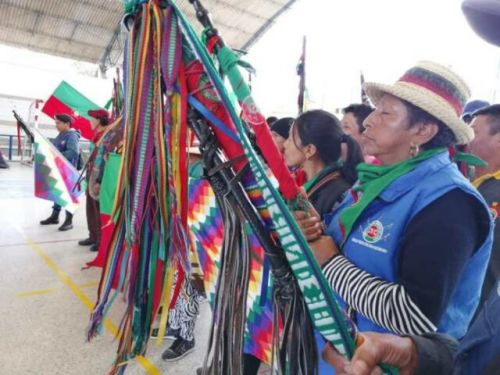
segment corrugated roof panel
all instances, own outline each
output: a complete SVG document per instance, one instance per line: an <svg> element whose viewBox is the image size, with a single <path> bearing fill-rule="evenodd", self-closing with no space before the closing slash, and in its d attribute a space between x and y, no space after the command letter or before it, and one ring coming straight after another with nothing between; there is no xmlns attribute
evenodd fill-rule
<svg viewBox="0 0 500 375"><path fill-rule="evenodd" d="M251 1L246 4L246 8L247 8L249 12L256 13L261 15L265 18L269 18L265 15L273 14L277 12L281 9L283 5L278 5L274 3L270 2Z"/></svg>
<svg viewBox="0 0 500 375"><path fill-rule="evenodd" d="M116 20L116 11L122 12L120 9L109 9L108 7L94 6L85 1L40 0L24 0L21 2L9 0L5 0L13 5L22 9L27 9L33 12L37 12L44 16L52 16L58 18L77 21L106 28L106 17L109 21L110 16Z"/></svg>
<svg viewBox="0 0 500 375"><path fill-rule="evenodd" d="M122 0L80 0L79 2L85 3L92 6L97 8L97 7L113 11L116 10L122 13L123 8L123 4Z"/></svg>
<svg viewBox="0 0 500 375"><path fill-rule="evenodd" d="M92 19L91 25L104 28L109 30L114 29L113 25L116 25L120 20L122 15L121 10L115 11L105 11L93 8L87 8L87 14L90 20Z"/></svg>
<svg viewBox="0 0 500 375"><path fill-rule="evenodd" d="M248 30L254 30L259 28L266 19L264 18L258 18L247 14L241 15L240 11L234 9L228 8L221 8L215 13L214 11L213 17L214 23L219 24L222 26L226 26L229 28L235 28L242 31L246 34L249 34ZM242 23L242 18L244 19L244 23Z"/></svg>
<svg viewBox="0 0 500 375"><path fill-rule="evenodd" d="M47 36L51 35L58 38L65 39L71 39L74 31L78 24L74 21L67 20L54 17L50 16L45 16L40 18L35 29L35 33L40 33Z"/></svg>
<svg viewBox="0 0 500 375"><path fill-rule="evenodd" d="M13 6L9 4L0 3L0 14L3 14L1 24L6 25L25 30L32 30L36 20L36 14Z"/></svg>
<svg viewBox="0 0 500 375"><path fill-rule="evenodd" d="M0 42L29 48L39 51L96 63L101 59L123 15L122 0L0 0ZM253 35L264 31L269 19L295 0L202 0L205 7L211 12L215 25L228 44L235 48L240 48L256 39ZM195 19L192 5L186 0L176 0L186 14L197 32L201 32L201 27ZM117 46L112 46L113 54L117 54Z"/></svg>
<svg viewBox="0 0 500 375"><path fill-rule="evenodd" d="M20 44L24 42L30 35L30 33L21 31L17 31L5 25L0 25L0 40L5 41L10 40L12 45Z"/></svg>
<svg viewBox="0 0 500 375"><path fill-rule="evenodd" d="M100 22L100 15L103 13L108 13L99 10L95 10L95 9L88 5L78 3L71 7L65 14L68 18L77 20L84 24L88 24L92 25L101 26L103 22Z"/></svg>
<svg viewBox="0 0 500 375"><path fill-rule="evenodd" d="M62 41L56 41L52 38L40 35L41 34L35 34L31 36L30 41L30 46L35 46L38 48L45 50L57 50L58 46L60 45Z"/></svg>
<svg viewBox="0 0 500 375"><path fill-rule="evenodd" d="M121 18L116 15L121 15L121 9L111 10L104 8L99 8L93 7L87 4L83 4L79 3L72 7L71 11L67 13L73 18L79 20L83 23L88 24L94 26L101 27L105 29L112 29L111 25L115 23Z"/></svg>
<svg viewBox="0 0 500 375"><path fill-rule="evenodd" d="M251 17L260 18L264 21L267 20L267 15L271 12L275 12L280 8L270 2L254 0L243 2L244 3L236 1L231 2L226 0L218 0L213 12L222 10L227 9L232 9L241 16L246 16Z"/></svg>
<svg viewBox="0 0 500 375"><path fill-rule="evenodd" d="M104 29L92 26L86 25L79 25L75 30L72 38L76 43L81 42L89 44L94 44L97 46L106 47L108 43L110 38L109 36L109 32Z"/></svg>

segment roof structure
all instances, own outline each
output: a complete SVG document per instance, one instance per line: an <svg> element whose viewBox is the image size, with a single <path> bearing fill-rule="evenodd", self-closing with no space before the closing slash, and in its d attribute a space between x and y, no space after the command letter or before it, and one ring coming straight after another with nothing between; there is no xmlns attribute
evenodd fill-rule
<svg viewBox="0 0 500 375"><path fill-rule="evenodd" d="M0 5L0 43L26 48L36 51L83 61L100 64L103 70L118 63L122 53L125 36L120 24L123 14L122 0L1 0ZM214 23L230 47L246 50L274 23L275 19L290 7L296 0L206 0L201 1L211 14ZM188 0L177 0L178 4L199 31L199 23L195 20L193 8Z"/></svg>

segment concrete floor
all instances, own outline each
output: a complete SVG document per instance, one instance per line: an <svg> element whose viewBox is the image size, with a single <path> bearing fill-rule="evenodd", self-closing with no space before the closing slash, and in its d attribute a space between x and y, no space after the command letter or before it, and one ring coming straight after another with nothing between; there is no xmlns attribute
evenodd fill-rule
<svg viewBox="0 0 500 375"><path fill-rule="evenodd" d="M9 170L0 169L0 375L36 374L41 375L106 375L114 358L117 345L111 333L119 322L121 302L117 300L110 314L107 328L101 336L89 343L84 338L89 316L89 310L93 305L101 269L81 270L85 263L93 259L94 255L85 247L78 246L77 241L86 237L84 203L75 216L74 229L66 232L59 232L56 225L40 226L38 222L49 215L51 203L34 197L32 168L12 162ZM130 364L125 374L193 374L203 360L211 317L208 304L201 304L201 312L196 329L196 350L176 363L167 363L161 360L161 354L166 348L168 343L159 348L152 340L146 358L140 364L137 360Z"/></svg>

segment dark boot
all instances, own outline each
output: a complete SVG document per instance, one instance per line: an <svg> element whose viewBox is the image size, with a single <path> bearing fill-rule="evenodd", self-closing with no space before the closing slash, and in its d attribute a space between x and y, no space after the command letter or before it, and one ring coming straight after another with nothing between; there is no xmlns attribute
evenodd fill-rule
<svg viewBox="0 0 500 375"><path fill-rule="evenodd" d="M78 244L81 246L90 246L95 244L95 241L90 238L86 238L86 239L78 241Z"/></svg>
<svg viewBox="0 0 500 375"><path fill-rule="evenodd" d="M0 168L4 169L8 169L9 167L9 166L6 162L0 150Z"/></svg>
<svg viewBox="0 0 500 375"><path fill-rule="evenodd" d="M168 362L173 362L178 360L182 358L194 350L195 344L195 340L188 341L180 337L178 337L174 342L162 355L162 359Z"/></svg>
<svg viewBox="0 0 500 375"><path fill-rule="evenodd" d="M61 227L58 228L59 231L66 231L72 229L73 229L72 220L73 216L74 215L67 211L66 212L66 217L64 222Z"/></svg>
<svg viewBox="0 0 500 375"><path fill-rule="evenodd" d="M47 219L40 221L41 226L42 225L57 224L59 223L59 216L60 210L53 209L52 213L51 214Z"/></svg>

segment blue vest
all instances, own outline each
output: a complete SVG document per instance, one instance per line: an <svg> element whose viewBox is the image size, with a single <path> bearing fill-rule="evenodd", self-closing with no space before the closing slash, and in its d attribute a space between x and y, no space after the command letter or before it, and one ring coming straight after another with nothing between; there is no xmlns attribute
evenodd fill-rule
<svg viewBox="0 0 500 375"><path fill-rule="evenodd" d="M415 169L392 182L365 210L355 224L343 247L343 253L353 264L371 274L390 282L397 282L397 262L401 239L409 222L423 209L434 201L453 189L459 188L475 197L488 210L486 203L474 187L461 174L454 163L452 163L446 151L420 163ZM438 332L446 333L456 338L461 338L465 333L479 301L480 292L492 246L492 224L490 224L490 232L485 241L468 261L448 306L438 325ZM328 233L338 243L342 242L339 220L339 212L353 204L353 197L349 194L337 210L330 223ZM388 332L388 330L376 324L359 313L356 313L358 328L362 331ZM428 232L421 235L432 235L432 227ZM343 300L337 296L342 306L346 306Z"/></svg>

